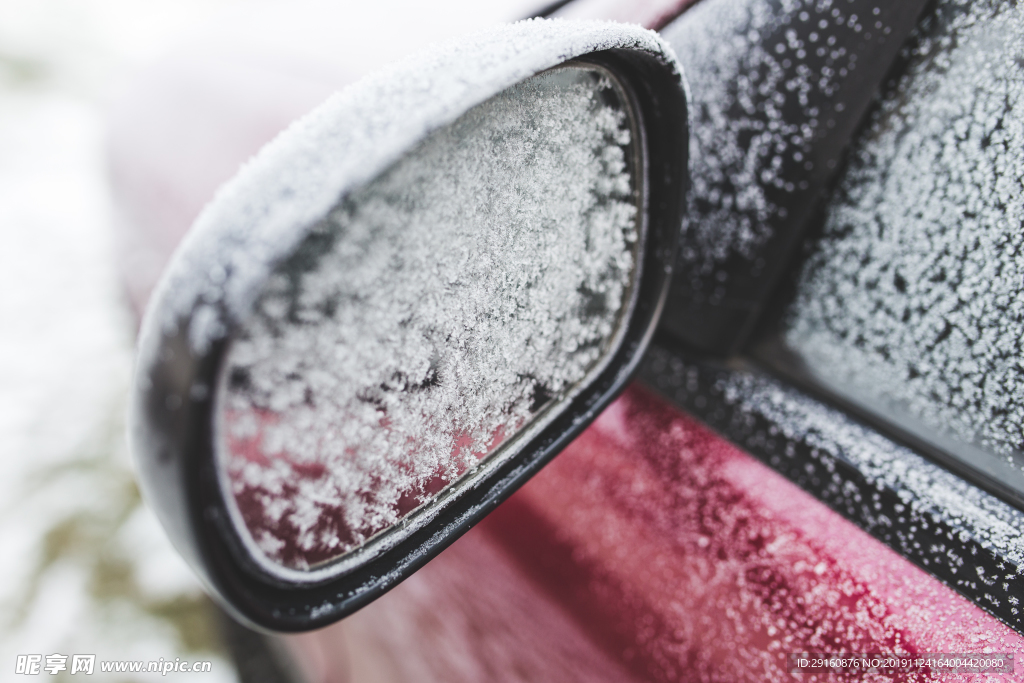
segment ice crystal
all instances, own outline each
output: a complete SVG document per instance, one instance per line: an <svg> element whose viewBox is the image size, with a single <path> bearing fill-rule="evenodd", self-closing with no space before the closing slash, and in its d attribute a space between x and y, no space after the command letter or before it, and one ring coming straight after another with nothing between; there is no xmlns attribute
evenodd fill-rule
<svg viewBox="0 0 1024 683"><path fill-rule="evenodd" d="M1024 174L1024 10L1013 3L942 1L905 55L909 64L906 74L887 91L851 161L851 166L829 208L824 235L803 272L786 339L813 371L906 413L962 442L980 444L1010 458L1012 451L1024 449L1024 365L1021 361L1024 332L1024 207L1022 185Z"/></svg>
<svg viewBox="0 0 1024 683"><path fill-rule="evenodd" d="M187 319L193 349L201 353L227 333L227 321L246 317L252 304L252 295L266 279L278 255L294 248L308 227L324 216L334 205L342 191L369 183L432 131L449 124L468 109L524 79L580 55L607 49L639 50L654 55L679 73L680 69L670 48L654 32L623 24L553 20L530 20L499 27L437 46L391 66L344 89L292 125L251 159L200 214L157 286L140 335L140 368L155 363L161 334L173 334ZM197 317L197 308L210 307Z"/></svg>
<svg viewBox="0 0 1024 683"><path fill-rule="evenodd" d="M754 260L758 250L771 238L773 221L786 217L784 205L794 192L807 190L809 171L824 175L829 169L814 167L816 139L835 124L833 97L856 69L857 53L845 46L867 38L874 27L838 3L809 0L787 0L775 3L703 0L662 31L684 65L691 91L691 187L682 262L692 272L706 275L733 253ZM823 29L807 38L795 28L821 23Z"/></svg>
<svg viewBox="0 0 1024 683"><path fill-rule="evenodd" d="M220 408L216 439L236 439L276 487L253 505L261 524L251 526L236 507L228 511L256 561L272 572L298 580L316 580L351 565L342 562L305 574L303 569L341 555L438 488L521 426L524 402L539 408L552 399L556 407L524 427L531 436L570 399L580 370L613 339L599 338L602 323L617 329L617 312L625 303L612 281L599 281L598 252L624 244L606 268L633 271L634 195L623 196L623 182L633 178L621 164L630 160L626 121L606 115L608 82L593 90L586 121L592 132L605 127L611 138L563 167L545 167L549 156L529 153L529 133L561 146L573 128L566 109L532 119L524 101L520 148L507 136L508 159L534 164L533 172L485 184L486 164L464 168L456 201L429 209L452 222L474 202L493 211L514 209L496 202L499 197L524 200L529 193L546 186L551 203L528 249L516 245L511 227L488 242L484 233L470 235L469 243L446 242L441 226L421 226L416 239L398 241L391 230L372 237L363 222L401 213L384 195L366 194L370 183L414 172L394 165L419 145L478 105L535 75L592 52L615 49L647 53L682 80L681 70L669 46L650 30L616 23L529 19L430 48L347 87L294 124L265 147L219 190L183 241L156 288L141 327L130 432L133 450L142 463L191 456L155 414L205 402L212 393ZM376 301L393 283L365 275L373 258L389 269L386 251L401 247L411 262L403 272L425 280L430 275L445 287L417 291L415 303L424 310L439 309L444 298L454 305L446 319L395 330L409 339L411 366L391 369L347 404L340 395L316 396L317 382L366 358L338 347L324 357L336 364L317 366L306 356L312 390L300 397L350 405L349 432L361 418L379 429L394 422L381 395L407 388L410 405L428 395L449 395L448 379L462 382L462 401L473 405L529 353L558 352L561 356L523 374L501 422L490 414L460 425L455 414L425 413L419 419L432 430L412 436L425 441L446 428L465 427L442 453L404 444L402 452L429 452L420 471L410 472L398 455L387 473L400 479L373 481L374 491L361 490L373 475L352 483L353 500L366 507L366 517L349 516L322 491L297 485L329 475L328 462L295 458L291 464L267 456L281 453L285 421L271 411L301 405L290 376L271 404L235 418L224 388L260 388L259 376L227 370L214 393L198 376L185 391L173 387L153 403L154 378L181 371L181 355L200 360L258 350L254 312L268 325L275 314L273 298L293 282L279 269L288 255L299 255L317 241L325 245L371 249L361 257L333 252L322 259L353 264L352 275L376 285L360 294L365 301ZM479 291L450 295L469 270L508 290L509 296L546 297L557 308L544 312L486 302ZM475 378L427 350L441 338L452 355L489 351L495 363ZM296 299L288 321L312 326L316 316L349 315L326 294L319 302ZM574 223L559 222L566 213L587 221L583 251L557 250L548 236L570 238ZM513 322L533 314L528 348L503 347L499 342L514 339ZM575 269L580 277L557 297L542 282ZM478 340L502 316L510 317L505 337L488 346ZM293 425L298 445L313 443L313 423ZM449 340L440 330L472 315L481 316ZM430 518L434 510L408 520L385 544ZM604 175L584 192L573 186L598 167ZM444 176L437 168L421 172L416 182L439 184ZM229 508L235 504L226 468L220 468ZM233 349L227 337L245 329L250 337ZM505 215L513 227L530 217L525 210ZM408 280L396 305L402 305L416 286ZM337 433L327 430L323 442L337 451ZM159 495L154 479L142 479L148 495ZM426 241L435 245L432 259L420 258ZM355 279L337 291L339 297L355 292ZM558 320L558 314L581 306L573 319ZM291 468L295 481L285 481L279 468ZM364 308L363 319L372 323L374 308ZM381 322L392 317L390 308L380 308ZM577 201L574 211L555 210ZM326 270L321 284L333 286ZM605 323L586 320L605 315Z"/></svg>
<svg viewBox="0 0 1024 683"><path fill-rule="evenodd" d="M735 405L746 414L764 416L778 431L777 438L801 441L825 453L849 462L871 483L880 488L899 491L908 516L915 515L922 519L948 524L996 555L1007 559L1017 568L1024 567L1024 513L983 492L952 473L929 462L909 449L854 421L843 414L769 378L752 373L733 373L717 385L727 403ZM938 562L948 561L939 550Z"/></svg>
<svg viewBox="0 0 1024 683"><path fill-rule="evenodd" d="M609 350L629 299L634 272L637 212L629 118L621 107L622 95L602 71L572 67L542 74L499 94L434 134L375 181L339 201L288 258L275 267L253 311L231 342L222 375L221 462L246 530L268 559L301 570L340 556L391 525L474 466L557 399L573 391Z"/></svg>

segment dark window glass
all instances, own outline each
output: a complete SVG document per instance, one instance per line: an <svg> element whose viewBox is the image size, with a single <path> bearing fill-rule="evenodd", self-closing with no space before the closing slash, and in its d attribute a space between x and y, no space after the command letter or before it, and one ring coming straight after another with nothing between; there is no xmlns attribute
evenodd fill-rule
<svg viewBox="0 0 1024 683"><path fill-rule="evenodd" d="M849 165L827 208L822 234L800 275L795 299L786 314L782 339L811 379L954 456L1001 485L1024 492L1024 290L1024 10L1011 2L941 0L927 16L905 52L905 72L887 88L850 156Z"/></svg>

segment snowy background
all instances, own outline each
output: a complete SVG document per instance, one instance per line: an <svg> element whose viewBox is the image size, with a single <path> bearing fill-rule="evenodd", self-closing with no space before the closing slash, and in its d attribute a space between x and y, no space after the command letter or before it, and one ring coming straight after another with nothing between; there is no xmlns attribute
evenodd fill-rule
<svg viewBox="0 0 1024 683"><path fill-rule="evenodd" d="M245 39L353 65L357 73L436 40L528 14L538 2L379 2L372 7L322 2L289 3L247 0L0 0L0 321L0 590L0 680L13 679L16 654L96 654L99 660L213 659L213 670L203 681L232 681L237 677L218 643L216 614L138 496L124 440L124 413L131 370L134 323L117 276L105 147L109 103L119 90L154 59L195 36L227 34L244 25Z"/></svg>

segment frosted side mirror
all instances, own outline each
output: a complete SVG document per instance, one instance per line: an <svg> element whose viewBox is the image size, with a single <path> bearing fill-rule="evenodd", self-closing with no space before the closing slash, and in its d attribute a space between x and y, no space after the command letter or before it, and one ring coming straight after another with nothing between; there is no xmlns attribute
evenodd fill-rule
<svg viewBox="0 0 1024 683"><path fill-rule="evenodd" d="M531 20L451 45L360 83L330 100L272 142L220 192L196 223L156 292L140 340L131 436L144 491L177 546L217 597L238 616L266 629L313 629L339 619L384 592L447 546L555 456L625 386L656 324L667 288L685 193L688 136L684 92L678 65L656 35L631 26Z"/></svg>

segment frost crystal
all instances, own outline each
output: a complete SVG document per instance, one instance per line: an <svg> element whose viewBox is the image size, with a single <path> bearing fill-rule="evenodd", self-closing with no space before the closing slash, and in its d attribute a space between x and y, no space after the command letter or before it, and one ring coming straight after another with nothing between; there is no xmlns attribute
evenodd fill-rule
<svg viewBox="0 0 1024 683"><path fill-rule="evenodd" d="M744 413L767 417L778 431L780 438L801 440L818 449L853 464L860 473L879 487L899 491L909 511L935 522L944 522L959 529L982 547L1010 560L1018 568L1024 565L1024 513L981 491L954 474L929 462L912 451L853 421L843 414L773 380L754 374L734 373L718 385L727 403L738 405ZM1008 573L1016 573L1021 570L1007 568ZM938 562L948 561L938 553Z"/></svg>
<svg viewBox="0 0 1024 683"><path fill-rule="evenodd" d="M392 525L477 464L557 400L572 393L613 347L635 278L637 195L632 170L631 126L618 87L597 69L570 67L544 73L499 94L434 134L377 179L339 201L286 260L276 266L249 316L230 344L221 381L219 444L222 473L245 529L266 558L291 569L308 569L341 556Z"/></svg>
<svg viewBox="0 0 1024 683"><path fill-rule="evenodd" d="M772 236L774 220L786 217L778 202L808 188L808 172L828 173L826 168L814 169L814 140L835 123L832 99L856 69L857 55L841 45L865 41L858 18L844 4L811 0L784 0L780 2L736 2L732 0L702 0L662 31L685 67L691 92L691 181L681 273L706 276L733 253L751 260ZM821 36L812 32L809 43L794 27L824 22Z"/></svg>
<svg viewBox="0 0 1024 683"><path fill-rule="evenodd" d="M907 53L908 71L887 91L851 161L851 167L829 209L824 235L803 272L785 339L813 371L898 409L962 442L980 444L1012 460L1012 452L1024 449L1024 260L1024 187L1024 80L1024 10L1013 3L941 1Z"/></svg>

